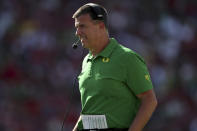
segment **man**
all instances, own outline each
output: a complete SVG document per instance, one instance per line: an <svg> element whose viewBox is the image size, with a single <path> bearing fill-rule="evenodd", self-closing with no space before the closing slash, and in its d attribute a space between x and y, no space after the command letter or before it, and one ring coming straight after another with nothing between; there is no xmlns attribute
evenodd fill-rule
<svg viewBox="0 0 197 131"><path fill-rule="evenodd" d="M72 17L75 19L76 34L80 39L83 47L89 49L89 54L84 58L81 73L78 78L79 80L79 88L81 95L82 109L80 117L73 130L73 131L82 130L93 130L124 131L141 131L149 120L156 107L157 102L148 71L143 59L137 54L131 50L121 45L113 38L109 38L107 27L107 10L98 4L89 3L79 8Z"/></svg>

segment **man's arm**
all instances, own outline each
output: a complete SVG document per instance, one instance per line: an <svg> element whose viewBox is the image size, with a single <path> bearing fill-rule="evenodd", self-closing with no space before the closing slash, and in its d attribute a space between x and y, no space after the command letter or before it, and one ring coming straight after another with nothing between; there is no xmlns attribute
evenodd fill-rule
<svg viewBox="0 0 197 131"><path fill-rule="evenodd" d="M157 101L154 91L152 90L154 89L150 90L136 96L141 100L141 104L139 109L134 120L131 125L129 129L129 131L141 131L149 120L157 105Z"/></svg>
<svg viewBox="0 0 197 131"><path fill-rule="evenodd" d="M78 120L75 125L75 126L72 131L77 131L77 127L78 123L81 119L81 115Z"/></svg>

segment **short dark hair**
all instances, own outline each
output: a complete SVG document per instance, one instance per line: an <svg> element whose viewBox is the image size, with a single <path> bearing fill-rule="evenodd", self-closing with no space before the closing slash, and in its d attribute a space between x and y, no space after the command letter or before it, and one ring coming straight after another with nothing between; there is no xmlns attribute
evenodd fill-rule
<svg viewBox="0 0 197 131"><path fill-rule="evenodd" d="M106 28L108 28L108 14L106 9L102 6L98 4L93 3L89 3L87 4L86 4L82 6L76 11L72 17L73 18L77 18L82 15L85 14L89 14L92 20L96 20L103 21L105 25Z"/></svg>

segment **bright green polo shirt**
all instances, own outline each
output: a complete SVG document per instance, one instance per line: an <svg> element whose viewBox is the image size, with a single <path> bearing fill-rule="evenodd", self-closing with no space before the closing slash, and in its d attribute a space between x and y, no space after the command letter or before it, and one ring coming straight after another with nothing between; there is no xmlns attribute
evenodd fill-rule
<svg viewBox="0 0 197 131"><path fill-rule="evenodd" d="M140 104L140 100L136 96L136 95L152 89L152 83L145 63L143 59L137 54L133 51L121 45L113 38L111 38L110 42L102 52L101 52L94 58L91 53L86 56L83 61L81 74L78 76L79 82L79 88L81 96L82 109L81 114L94 115L106 115L107 123L109 128L128 128L132 122L138 110ZM78 129L84 129L81 120L78 125Z"/></svg>

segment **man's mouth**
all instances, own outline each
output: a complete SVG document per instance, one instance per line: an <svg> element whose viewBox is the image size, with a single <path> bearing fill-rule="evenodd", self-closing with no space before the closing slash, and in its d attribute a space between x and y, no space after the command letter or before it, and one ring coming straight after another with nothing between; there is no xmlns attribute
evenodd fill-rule
<svg viewBox="0 0 197 131"><path fill-rule="evenodd" d="M80 37L80 40L83 41L87 39L85 36L84 37Z"/></svg>

